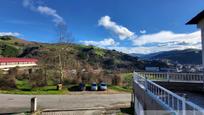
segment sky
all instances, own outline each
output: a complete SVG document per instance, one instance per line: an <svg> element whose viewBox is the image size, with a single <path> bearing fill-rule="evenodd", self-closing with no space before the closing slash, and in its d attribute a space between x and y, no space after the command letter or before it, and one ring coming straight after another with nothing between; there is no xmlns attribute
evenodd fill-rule
<svg viewBox="0 0 204 115"><path fill-rule="evenodd" d="M203 0L0 0L1 5L0 10L0 36L7 35L12 35L29 41L46 42L50 43L57 42L58 38L57 31L57 27L61 24L66 25L67 31L71 36L73 42L79 44L92 45L107 49L114 49L126 53L135 53L144 54L178 49L179 50L190 48L201 48L201 43L200 30L193 26L184 24L204 9L204 5Z"/></svg>

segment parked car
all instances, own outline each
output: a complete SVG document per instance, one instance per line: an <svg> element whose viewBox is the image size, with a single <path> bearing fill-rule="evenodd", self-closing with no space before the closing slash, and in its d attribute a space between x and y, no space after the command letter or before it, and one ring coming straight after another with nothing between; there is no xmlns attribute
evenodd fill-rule
<svg viewBox="0 0 204 115"><path fill-rule="evenodd" d="M96 83L95 82L91 84L91 90L93 91L97 91L98 89L98 87Z"/></svg>
<svg viewBox="0 0 204 115"><path fill-rule="evenodd" d="M86 87L84 83L80 83L79 86L79 90L82 91L86 90Z"/></svg>
<svg viewBox="0 0 204 115"><path fill-rule="evenodd" d="M103 82L102 81L99 85L99 90L105 91L106 89L107 91L107 84Z"/></svg>

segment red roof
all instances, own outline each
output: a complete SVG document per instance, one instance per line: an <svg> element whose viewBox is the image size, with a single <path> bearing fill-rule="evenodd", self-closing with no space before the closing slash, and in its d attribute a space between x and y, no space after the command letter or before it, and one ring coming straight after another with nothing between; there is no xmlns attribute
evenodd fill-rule
<svg viewBox="0 0 204 115"><path fill-rule="evenodd" d="M32 58L0 58L0 63L3 62L36 62L39 60Z"/></svg>

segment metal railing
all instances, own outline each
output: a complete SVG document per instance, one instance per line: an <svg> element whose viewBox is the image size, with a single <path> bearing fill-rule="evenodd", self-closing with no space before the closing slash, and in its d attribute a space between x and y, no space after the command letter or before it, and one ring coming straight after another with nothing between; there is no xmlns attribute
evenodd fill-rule
<svg viewBox="0 0 204 115"><path fill-rule="evenodd" d="M177 73L161 72L137 72L139 75L147 77L149 80L153 80L166 81L177 81L190 82L194 82L203 83L204 81L204 75L201 73Z"/></svg>
<svg viewBox="0 0 204 115"><path fill-rule="evenodd" d="M140 73L134 72L134 83L136 83L145 90L152 95L162 103L167 106L170 110L174 111L177 115L204 115L204 109L193 103L186 100L185 97L182 97L172 92L157 84L143 76Z"/></svg>

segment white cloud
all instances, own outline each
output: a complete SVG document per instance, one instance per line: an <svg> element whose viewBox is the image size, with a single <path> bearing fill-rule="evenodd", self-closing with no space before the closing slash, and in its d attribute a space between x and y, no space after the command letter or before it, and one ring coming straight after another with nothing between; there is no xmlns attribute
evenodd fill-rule
<svg viewBox="0 0 204 115"><path fill-rule="evenodd" d="M141 46L149 44L166 44L171 43L180 44L184 43L189 44L195 44L201 41L201 35L200 31L198 31L191 33L176 33L169 31L160 31L160 32L152 34L148 34L140 36L132 40L134 45L137 46Z"/></svg>
<svg viewBox="0 0 204 115"><path fill-rule="evenodd" d="M20 36L21 34L17 32L0 32L0 36Z"/></svg>
<svg viewBox="0 0 204 115"><path fill-rule="evenodd" d="M48 16L52 17L53 22L57 24L65 24L65 22L63 18L58 14L56 10L44 5L45 6L40 5L41 1L40 3L39 0L23 0L23 6L29 8L33 11L35 11Z"/></svg>
<svg viewBox="0 0 204 115"><path fill-rule="evenodd" d="M141 35L142 34L146 34L146 30L140 30Z"/></svg>
<svg viewBox="0 0 204 115"><path fill-rule="evenodd" d="M131 54L129 53L134 53L145 54L158 52L163 51L178 50L188 49L190 48L197 49L201 49L201 44L193 44L195 45L183 46L177 46L179 47L171 46L161 46L163 47L157 46L151 46L149 47L141 46L125 47L116 47L118 46L114 47L107 47L107 49L114 49L118 51L120 51L124 53Z"/></svg>
<svg viewBox="0 0 204 115"><path fill-rule="evenodd" d="M122 40L124 40L130 38L134 36L134 32L132 32L125 27L122 26L117 24L118 23L113 22L109 16L103 16L105 17L100 17L102 18L98 21L98 25L101 26L102 26L109 30L115 34Z"/></svg>
<svg viewBox="0 0 204 115"><path fill-rule="evenodd" d="M120 46L112 47L108 47L108 49L113 49L126 53L139 53L143 54L152 53L163 51L178 50L189 49L187 48L201 49L201 35L200 31L198 31L190 33L174 33L170 31L162 31L157 33L144 35L138 37L134 39L132 39L134 44L133 46L129 47L130 46L118 47Z"/></svg>
<svg viewBox="0 0 204 115"><path fill-rule="evenodd" d="M46 6L40 6L36 9L42 14L43 14L53 17L53 21L56 23L60 23L63 22L64 24L63 18L57 14L56 10L53 9Z"/></svg>
<svg viewBox="0 0 204 115"><path fill-rule="evenodd" d="M111 38L107 38L101 41L79 41L82 43L86 45L92 45L100 47L112 46L116 46L120 44L113 39Z"/></svg>

